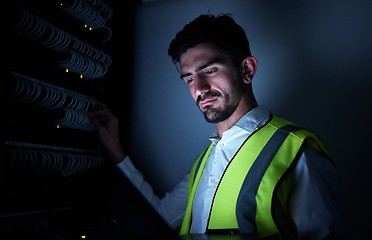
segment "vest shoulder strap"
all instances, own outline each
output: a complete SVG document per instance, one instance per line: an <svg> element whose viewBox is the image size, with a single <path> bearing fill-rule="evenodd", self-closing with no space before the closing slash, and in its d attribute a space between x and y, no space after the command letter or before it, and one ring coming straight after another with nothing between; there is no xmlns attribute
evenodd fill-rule
<svg viewBox="0 0 372 240"><path fill-rule="evenodd" d="M180 236L181 235L189 233L190 225L191 227L192 207L194 198L197 187L201 177L203 171L207 160L214 145L213 143L212 143L207 150L204 151L198 158L195 162L190 172L189 178L188 189L188 201L185 213L180 232Z"/></svg>
<svg viewBox="0 0 372 240"><path fill-rule="evenodd" d="M195 181L196 177L196 173L200 167L201 163L204 158L205 155L209 148L206 148L202 153L197 159L194 163L190 171L190 175L188 185L188 200L189 198L191 193L192 187Z"/></svg>

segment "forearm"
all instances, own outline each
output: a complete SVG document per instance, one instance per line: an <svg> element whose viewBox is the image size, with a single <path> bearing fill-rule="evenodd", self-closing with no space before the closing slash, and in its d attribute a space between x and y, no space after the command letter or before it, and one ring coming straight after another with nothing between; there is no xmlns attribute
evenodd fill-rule
<svg viewBox="0 0 372 240"><path fill-rule="evenodd" d="M120 145L118 146L113 146L112 149L108 150L106 146L106 153L107 153L114 164L118 164L123 161L127 158L127 156L124 152Z"/></svg>

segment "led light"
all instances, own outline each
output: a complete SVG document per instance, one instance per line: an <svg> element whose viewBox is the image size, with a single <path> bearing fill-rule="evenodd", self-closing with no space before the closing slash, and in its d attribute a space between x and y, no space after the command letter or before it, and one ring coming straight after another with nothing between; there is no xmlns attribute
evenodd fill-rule
<svg viewBox="0 0 372 240"><path fill-rule="evenodd" d="M69 69L67 67L65 71L68 72L69 72Z"/></svg>
<svg viewBox="0 0 372 240"><path fill-rule="evenodd" d="M80 75L80 78L83 78L83 75Z"/></svg>
<svg viewBox="0 0 372 240"><path fill-rule="evenodd" d="M59 125L57 125L56 128L61 128L61 126Z"/></svg>
<svg viewBox="0 0 372 240"><path fill-rule="evenodd" d="M89 25L85 24L85 28L89 27L87 26Z"/></svg>
<svg viewBox="0 0 372 240"><path fill-rule="evenodd" d="M87 237L84 235L82 235L81 238L84 239Z"/></svg>
<svg viewBox="0 0 372 240"><path fill-rule="evenodd" d="M90 26L89 30L93 30L92 26L91 28Z"/></svg>

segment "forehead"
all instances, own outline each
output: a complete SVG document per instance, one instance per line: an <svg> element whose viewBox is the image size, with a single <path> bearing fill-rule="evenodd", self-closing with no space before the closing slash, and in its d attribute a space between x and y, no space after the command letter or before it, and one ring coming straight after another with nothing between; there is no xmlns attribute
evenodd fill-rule
<svg viewBox="0 0 372 240"><path fill-rule="evenodd" d="M207 43L203 43L199 44L194 47L188 49L185 53L181 55L180 60L181 73L182 72L193 72L197 67L213 60L214 59L218 59L228 61L229 57L224 53L217 49L213 44Z"/></svg>

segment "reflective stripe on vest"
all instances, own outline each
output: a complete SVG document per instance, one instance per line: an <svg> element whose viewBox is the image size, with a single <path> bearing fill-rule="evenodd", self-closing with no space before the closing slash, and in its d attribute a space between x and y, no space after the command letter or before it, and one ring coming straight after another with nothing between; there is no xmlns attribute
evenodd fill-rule
<svg viewBox="0 0 372 240"><path fill-rule="evenodd" d="M213 200L207 229L238 229L242 233L258 234L262 236L278 233L289 236L286 232L293 232L290 221L283 212L285 199L280 200L278 196L286 197L285 190L283 194L278 194L283 182L294 167L302 151L303 146L307 142L330 157L329 152L325 146L314 134L280 118L273 117L267 124L253 134L249 136L227 166L218 186ZM180 234L188 234L191 224L192 206L196 189L213 145L212 143L209 148L199 156L190 173L188 203Z"/></svg>

